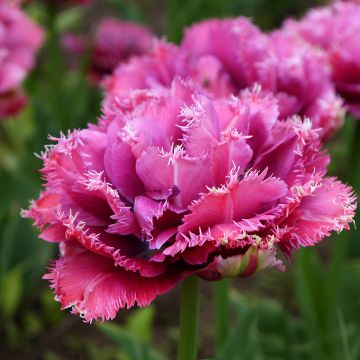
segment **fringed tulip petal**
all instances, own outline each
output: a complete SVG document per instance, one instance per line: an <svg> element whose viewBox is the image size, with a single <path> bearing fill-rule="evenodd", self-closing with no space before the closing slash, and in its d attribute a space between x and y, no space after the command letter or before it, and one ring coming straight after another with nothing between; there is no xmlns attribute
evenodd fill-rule
<svg viewBox="0 0 360 360"><path fill-rule="evenodd" d="M127 271L114 267L113 263L107 259L92 253L86 252L82 252L77 254L64 257L56 262L50 272L43 277L50 281L54 290L57 300L61 302L63 309L67 308L71 308L74 314L78 314L87 322L91 322L95 319L109 320L114 319L117 313L120 308L129 308L135 305L142 306L149 305L155 297L170 290L178 281L179 277L173 274L167 274L153 278L143 277L136 273Z"/></svg>
<svg viewBox="0 0 360 360"><path fill-rule="evenodd" d="M319 131L310 120L295 117L279 121L277 98L257 87L240 93L238 97L216 99L192 84L176 78L168 89L134 90L127 100L115 101L106 109L99 124L52 139L56 142L41 155L44 165L42 171L46 189L23 215L31 218L42 231L40 236L47 241L59 242L61 258L45 278L49 279L63 308L70 307L88 321L114 318L119 308L148 305L157 296L169 290L179 281L189 275L197 275L207 280L218 280L224 277L248 276L267 267L284 268L278 256L281 251L288 257L299 246L311 246L332 232L348 228L354 216L356 199L349 187L332 178L325 178L329 157L322 151Z"/></svg>

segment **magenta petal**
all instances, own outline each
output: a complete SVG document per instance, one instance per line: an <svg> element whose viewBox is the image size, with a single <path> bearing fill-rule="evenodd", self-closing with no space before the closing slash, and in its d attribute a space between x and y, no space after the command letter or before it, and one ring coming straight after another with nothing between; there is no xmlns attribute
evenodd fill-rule
<svg viewBox="0 0 360 360"><path fill-rule="evenodd" d="M348 104L349 111L351 112L356 119L360 119L360 104Z"/></svg>
<svg viewBox="0 0 360 360"><path fill-rule="evenodd" d="M200 199L189 207L191 213L184 216L184 224L179 228L179 232L185 234L192 230L197 231L199 227L206 229L211 227L219 223L231 223L233 220L233 205L231 201L231 193L224 190L223 192L219 191L219 192L212 191L203 195L201 199Z"/></svg>
<svg viewBox="0 0 360 360"><path fill-rule="evenodd" d="M321 148L320 130L315 129L310 119L295 117L285 120L279 118L276 98L264 92L257 86L242 92L239 97L216 99L189 81L171 79L174 75L168 67L175 69L179 64L163 63L168 57L158 49L156 64L152 63L154 54L147 56L145 63L154 65L155 75L141 69L145 85L152 83L151 89L135 90L130 95L116 99L106 110L101 122L84 130L62 135L42 155L45 190L23 215L32 218L45 240L58 242L62 257L46 277L53 283L57 297L65 307L72 307L87 320L114 318L118 309L135 305L147 305L158 295L172 288L176 282L192 273L212 281L226 276L247 276L266 267L282 267L276 256L280 250L288 257L295 248L314 244L333 230L347 229L355 214L355 197L350 188L331 178L325 178L329 158ZM216 76L245 71L237 80L255 77L267 67L260 61L253 64L251 57L230 58L228 52L221 61L223 67L207 69ZM243 46L239 29L258 32L245 21L215 21L215 31L227 32L226 24L232 25L227 37ZM213 47L210 35L205 45L200 38L198 46L205 46L204 56L208 56L207 47ZM262 47L250 41L253 50L261 58ZM228 51L226 43L215 44L216 50ZM312 110L310 102L305 109Z"/></svg>
<svg viewBox="0 0 360 360"><path fill-rule="evenodd" d="M297 148L299 147L300 139L298 135L292 127L290 123L286 124L280 123L273 130L273 139L269 144L264 146L256 160L254 167L260 169L268 168L268 172L279 178L286 179L289 173L292 169L297 155Z"/></svg>
<svg viewBox="0 0 360 360"><path fill-rule="evenodd" d="M167 267L166 263L152 262L137 256L141 256L147 249L146 245L139 239L132 236L124 237L115 236L106 233L100 234L95 233L98 228L92 227L88 227L83 223L77 221L76 216L68 219L63 219L63 231L65 228L63 239L74 247L74 241L77 241L82 246L81 249L86 249L92 252L114 260L114 265L121 267L128 271L139 272L142 276L151 277L156 276L165 272Z"/></svg>
<svg viewBox="0 0 360 360"><path fill-rule="evenodd" d="M218 224L226 224L252 217L257 214L268 210L271 206L275 206L274 202L286 194L287 190L286 184L281 180L271 177L265 178L265 172L260 174L255 172L249 172L242 181L238 181L236 173L232 173L229 183L226 187L218 189L217 188L211 189L209 193L203 195L201 199L189 207L191 213L184 216L184 224L178 230L186 235L190 231L197 231L199 227L204 231Z"/></svg>
<svg viewBox="0 0 360 360"><path fill-rule="evenodd" d="M57 222L57 213L60 206L60 195L54 192L48 191L43 191L39 197L36 201L32 201L29 209L22 211L22 217L29 218L33 219L35 225L42 229L45 225Z"/></svg>
<svg viewBox="0 0 360 360"><path fill-rule="evenodd" d="M14 116L20 112L24 107L27 103L27 97L23 92L21 89L17 89L9 93L1 94L0 95L0 119L2 119L7 117Z"/></svg>
<svg viewBox="0 0 360 360"><path fill-rule="evenodd" d="M36 52L42 44L44 37L44 33L43 29L33 22L21 8L20 1L0 1L0 22L1 26L0 41L1 45L0 78L0 120L6 117L15 115L23 108L27 101L27 97L22 90L22 83L26 76L35 65Z"/></svg>
<svg viewBox="0 0 360 360"><path fill-rule="evenodd" d="M114 268L113 262L95 254L84 252L71 256L67 256L57 261L49 273L43 277L50 281L55 292L56 299L61 302L63 309L71 307L73 313L81 315L87 323L99 319L105 320L114 319L119 308L129 308L135 305L144 306L148 305L159 295L170 290L179 281L179 276L169 273L165 275L151 278L148 277L144 278L133 272L126 271L119 268Z"/></svg>
<svg viewBox="0 0 360 360"><path fill-rule="evenodd" d="M88 225L93 226L105 226L110 225L112 212L110 207L106 199L102 199L89 193L84 192L67 191L64 195L60 202L62 211L68 214L71 210L73 214L79 213L79 218L83 221Z"/></svg>
<svg viewBox="0 0 360 360"><path fill-rule="evenodd" d="M124 256L115 254L114 259L115 261L115 265L120 267L126 270L126 271L137 272L144 277L155 277L164 273L167 271L168 265L164 261L160 262L150 261L146 259Z"/></svg>
<svg viewBox="0 0 360 360"><path fill-rule="evenodd" d="M313 191L311 195L304 198L301 203L282 224L282 226L295 227L296 231L292 233L301 246L310 246L321 240L324 237L330 235L332 231L341 231L344 229L349 229L349 225L355 213L356 204L356 200L352 189L333 178L325 178L322 183Z"/></svg>
<svg viewBox="0 0 360 360"><path fill-rule="evenodd" d="M207 241L209 242L205 242L202 246L196 246L191 248L185 249L187 250L182 253L182 259L188 263L188 264L195 265L200 265L204 264L208 261L209 257L210 254L216 250L216 246L215 242Z"/></svg>
<svg viewBox="0 0 360 360"><path fill-rule="evenodd" d="M56 224L50 225L46 228L40 233L39 238L49 242L60 242L65 241L65 235L66 227L59 223L54 223Z"/></svg>
<svg viewBox="0 0 360 360"><path fill-rule="evenodd" d="M232 189L233 212L233 217L235 221L251 217L255 214L258 214L267 210L274 204L273 202L279 199L287 193L287 186L282 180L272 177L265 178L265 173L257 174L259 173L250 173Z"/></svg>

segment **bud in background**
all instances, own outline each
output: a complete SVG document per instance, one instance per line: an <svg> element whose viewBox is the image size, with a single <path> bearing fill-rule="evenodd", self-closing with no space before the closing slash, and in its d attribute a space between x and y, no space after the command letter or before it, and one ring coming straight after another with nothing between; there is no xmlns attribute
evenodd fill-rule
<svg viewBox="0 0 360 360"><path fill-rule="evenodd" d="M15 3L4 2L0 4L0 118L14 115L23 108L26 102L26 97L21 88L21 85L27 74L34 67L36 52L41 45L44 37L43 30L23 13Z"/></svg>

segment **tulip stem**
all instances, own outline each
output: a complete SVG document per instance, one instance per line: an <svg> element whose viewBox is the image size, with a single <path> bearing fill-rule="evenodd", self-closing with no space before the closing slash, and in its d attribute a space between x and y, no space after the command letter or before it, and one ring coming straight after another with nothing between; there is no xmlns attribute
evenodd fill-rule
<svg viewBox="0 0 360 360"><path fill-rule="evenodd" d="M199 277L191 276L184 280L181 285L180 310L180 335L177 358L179 360L196 360L197 353L199 320L200 294Z"/></svg>
<svg viewBox="0 0 360 360"><path fill-rule="evenodd" d="M218 355L226 340L228 335L229 325L229 299L230 279L224 279L214 283L213 292L213 299L214 305L213 313L214 311L215 329L216 332L215 335L216 352Z"/></svg>

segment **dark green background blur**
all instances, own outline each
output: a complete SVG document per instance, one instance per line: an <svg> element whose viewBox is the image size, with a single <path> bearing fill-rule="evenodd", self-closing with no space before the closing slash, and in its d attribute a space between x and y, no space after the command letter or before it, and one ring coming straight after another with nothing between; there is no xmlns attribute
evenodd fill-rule
<svg viewBox="0 0 360 360"><path fill-rule="evenodd" d="M127 1L118 0L98 1L87 9L69 7L56 10L40 0L29 2L25 10L46 28L47 40L38 57L38 65L28 78L25 85L30 98L28 106L18 117L0 122L0 359L42 359L46 360L69 359L143 359L174 359L178 333L178 290L160 297L150 308L120 312L117 320L109 324L84 324L81 319L59 310L47 283L40 279L51 259L57 257L57 249L49 244L37 239L37 232L30 222L19 217L20 208L28 206L28 201L38 195L41 183L38 171L42 163L33 154L41 152L49 134L53 135L94 122L100 113L101 92L89 85L87 74L88 56L83 57L75 70L59 45L59 37L65 30L91 34L102 16L109 15L140 22L172 41L179 42L185 26L204 18L244 15L249 17L265 31L278 27L287 16L300 16L308 9L326 2L312 0L149 0ZM356 230L323 241L318 247L300 251L292 260L285 274L273 270L260 273L249 279L233 280L231 296L232 311L228 340L220 358L229 359L305 359L323 360L331 359L360 360L360 250ZM360 169L355 165L360 133L355 119L347 118L343 131L327 146L333 158L330 172L358 188ZM211 298L211 284L202 282L202 290L200 358L214 358L214 331Z"/></svg>

